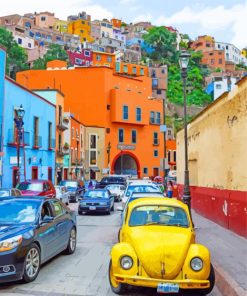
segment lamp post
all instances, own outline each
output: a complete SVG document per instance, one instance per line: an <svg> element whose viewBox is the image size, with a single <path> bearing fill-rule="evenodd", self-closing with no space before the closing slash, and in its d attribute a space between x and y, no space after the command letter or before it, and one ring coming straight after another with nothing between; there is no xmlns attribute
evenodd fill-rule
<svg viewBox="0 0 247 296"><path fill-rule="evenodd" d="M77 147L76 162L76 167L75 171L76 175L76 180L78 177L78 154L79 150L78 152L79 144L79 137L78 135L76 139Z"/></svg>
<svg viewBox="0 0 247 296"><path fill-rule="evenodd" d="M123 173L123 151L121 148L121 176Z"/></svg>
<svg viewBox="0 0 247 296"><path fill-rule="evenodd" d="M107 163L108 165L108 171L109 169L108 173L110 176L110 154L111 148L111 144L109 141L107 148L108 159Z"/></svg>
<svg viewBox="0 0 247 296"><path fill-rule="evenodd" d="M25 109L24 111L23 107L21 103L20 107L15 110L15 116L14 121L16 126L17 132L17 165L18 169L17 176L17 181L19 184L20 180L20 145L23 140L23 127L24 123L23 118L25 114Z"/></svg>
<svg viewBox="0 0 247 296"><path fill-rule="evenodd" d="M188 158L188 150L187 129L187 114L186 97L186 93L187 73L187 69L189 61L190 56L191 56L186 50L182 50L179 59L179 61L183 83L183 87L184 105L184 135L185 155L185 161L184 182L183 202L188 205L189 211L191 216L191 198L189 180Z"/></svg>

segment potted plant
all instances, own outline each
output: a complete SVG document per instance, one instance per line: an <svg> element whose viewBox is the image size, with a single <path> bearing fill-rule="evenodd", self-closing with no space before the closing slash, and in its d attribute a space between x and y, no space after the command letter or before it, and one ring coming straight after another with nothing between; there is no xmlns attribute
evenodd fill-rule
<svg viewBox="0 0 247 296"><path fill-rule="evenodd" d="M69 118L68 117L64 117L63 120L64 122L69 123Z"/></svg>
<svg viewBox="0 0 247 296"><path fill-rule="evenodd" d="M69 145L66 141L63 147L65 149L63 150L68 150L69 149Z"/></svg>

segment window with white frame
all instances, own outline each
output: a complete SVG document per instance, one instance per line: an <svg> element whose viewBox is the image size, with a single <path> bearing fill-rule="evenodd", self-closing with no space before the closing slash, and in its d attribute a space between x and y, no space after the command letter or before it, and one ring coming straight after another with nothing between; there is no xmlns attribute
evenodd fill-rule
<svg viewBox="0 0 247 296"><path fill-rule="evenodd" d="M89 134L89 164L93 166L93 165L97 165L97 134Z"/></svg>

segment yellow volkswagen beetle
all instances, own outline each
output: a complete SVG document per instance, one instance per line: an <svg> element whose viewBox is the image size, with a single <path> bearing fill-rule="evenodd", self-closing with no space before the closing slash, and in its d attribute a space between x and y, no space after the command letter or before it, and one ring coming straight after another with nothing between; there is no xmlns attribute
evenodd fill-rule
<svg viewBox="0 0 247 296"><path fill-rule="evenodd" d="M214 286L215 279L213 267L210 262L210 255L209 251L206 247L195 242L195 233L192 224L187 206L181 202L176 200L165 198L140 198L130 203L124 214L122 227L119 236L120 242L113 246L111 253L111 258L109 266L109 280L113 292L117 294L124 294L127 289L128 285L156 288L158 293L178 293L184 290L196 290L197 294L206 295L210 293Z"/></svg>

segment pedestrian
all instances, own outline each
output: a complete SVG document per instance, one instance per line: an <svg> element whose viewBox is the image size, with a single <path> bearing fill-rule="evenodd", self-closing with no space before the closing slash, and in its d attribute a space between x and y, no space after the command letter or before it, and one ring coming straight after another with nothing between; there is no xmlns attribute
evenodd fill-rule
<svg viewBox="0 0 247 296"><path fill-rule="evenodd" d="M167 196L168 198L172 198L173 194L173 185L172 181L169 181L167 187Z"/></svg>

